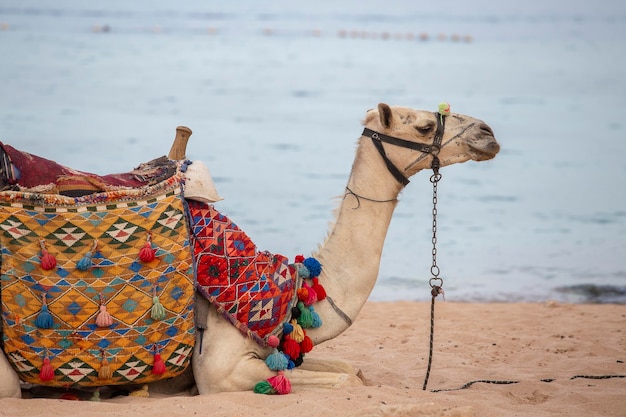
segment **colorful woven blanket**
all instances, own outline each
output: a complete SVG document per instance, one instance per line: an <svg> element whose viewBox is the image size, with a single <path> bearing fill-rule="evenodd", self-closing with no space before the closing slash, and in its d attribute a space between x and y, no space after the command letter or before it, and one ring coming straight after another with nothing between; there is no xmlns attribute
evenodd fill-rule
<svg viewBox="0 0 626 417"><path fill-rule="evenodd" d="M73 198L57 195L10 191L0 192L0 219L2 320L4 351L22 381L53 386L80 387L148 382L180 374L188 365L195 339L193 318L194 298L193 268L181 190L182 176L177 175L150 187Z"/></svg>

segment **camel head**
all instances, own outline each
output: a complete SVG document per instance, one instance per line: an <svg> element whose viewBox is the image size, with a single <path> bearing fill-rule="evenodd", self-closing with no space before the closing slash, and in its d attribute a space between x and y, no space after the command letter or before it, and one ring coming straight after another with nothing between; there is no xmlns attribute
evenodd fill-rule
<svg viewBox="0 0 626 417"><path fill-rule="evenodd" d="M364 121L365 128L391 138L384 143L384 151L389 159L400 171L407 178L421 170L431 168L432 154L437 153L441 167L470 160L482 161L494 158L500 149L493 132L489 126L482 121L462 114L450 113L446 116L442 116L438 113L396 106L391 107L381 102L376 109L369 110ZM443 128L440 148L432 147L437 133ZM412 142L414 147L410 149L394 143L393 138L400 139L400 143Z"/></svg>

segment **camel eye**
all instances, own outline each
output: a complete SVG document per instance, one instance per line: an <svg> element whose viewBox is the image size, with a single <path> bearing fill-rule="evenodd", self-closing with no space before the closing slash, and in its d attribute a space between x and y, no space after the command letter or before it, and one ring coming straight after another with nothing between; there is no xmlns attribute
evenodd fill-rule
<svg viewBox="0 0 626 417"><path fill-rule="evenodd" d="M420 126L414 126L414 127L420 134L425 135L429 133L433 128L434 125L432 124L426 124L428 125Z"/></svg>

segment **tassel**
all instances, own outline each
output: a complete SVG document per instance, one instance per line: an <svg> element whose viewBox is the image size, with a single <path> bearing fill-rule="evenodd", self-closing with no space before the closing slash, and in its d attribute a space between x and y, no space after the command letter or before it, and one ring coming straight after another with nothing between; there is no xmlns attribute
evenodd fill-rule
<svg viewBox="0 0 626 417"><path fill-rule="evenodd" d="M261 394L269 395L276 394L276 391L273 389L271 384L266 380L265 380L256 384L254 388L254 393Z"/></svg>
<svg viewBox="0 0 626 417"><path fill-rule="evenodd" d="M40 311L35 321L35 326L41 329L49 329L53 327L54 323L53 317L49 311L46 300L46 296L45 292L42 296L42 306Z"/></svg>
<svg viewBox="0 0 626 417"><path fill-rule="evenodd" d="M266 358L265 362L269 369L275 371L279 371L287 369L288 365L288 360L282 352L278 351L278 349L274 348L272 353Z"/></svg>
<svg viewBox="0 0 626 417"><path fill-rule="evenodd" d="M165 364L162 359L160 353L156 352L154 356L154 362L152 370L152 374L158 375L162 375L166 372L166 368Z"/></svg>
<svg viewBox="0 0 626 417"><path fill-rule="evenodd" d="M311 279L313 277L318 277L321 273L321 265L317 259L310 257L303 261L303 264L309 271Z"/></svg>
<svg viewBox="0 0 626 417"><path fill-rule="evenodd" d="M50 360L47 355L43 360L43 364L39 374L39 377L42 382L45 382L50 381L54 379L54 370L50 362Z"/></svg>
<svg viewBox="0 0 626 417"><path fill-rule="evenodd" d="M304 265L300 264L299 266L298 264L298 276L304 279L310 278L310 273L308 269Z"/></svg>
<svg viewBox="0 0 626 417"><path fill-rule="evenodd" d="M295 360L300 354L300 348L299 344L292 339L289 334L283 337L282 348L283 351L290 359Z"/></svg>
<svg viewBox="0 0 626 417"><path fill-rule="evenodd" d="M326 298L326 292L324 288L320 283L319 285L319 279L320 278L316 277L312 279L313 284L312 287L315 292L316 292L318 301L320 301Z"/></svg>
<svg viewBox="0 0 626 417"><path fill-rule="evenodd" d="M298 307L294 306L291 310L291 317L297 319L299 318L301 314L301 310Z"/></svg>
<svg viewBox="0 0 626 417"><path fill-rule="evenodd" d="M309 286L305 281L303 284L303 288L307 288L308 297L304 300L302 300L306 306L310 306L318 301L317 294L313 288Z"/></svg>
<svg viewBox="0 0 626 417"><path fill-rule="evenodd" d="M309 296L309 292L307 287L305 287L306 283L303 283L303 287L297 290L297 294L299 302L300 301L305 302L308 300Z"/></svg>
<svg viewBox="0 0 626 417"><path fill-rule="evenodd" d="M106 306L104 302L104 297L100 296L100 310L96 318L96 323L98 327L108 327L113 324L113 320L111 315L107 312Z"/></svg>
<svg viewBox="0 0 626 417"><path fill-rule="evenodd" d="M282 352L278 351L277 347L279 346L280 340L274 335L270 335L267 340L267 344L274 349L273 350L272 353L266 358L265 362L268 367L272 370L277 371L286 369L288 365L288 360Z"/></svg>
<svg viewBox="0 0 626 417"><path fill-rule="evenodd" d="M307 307L306 308L302 302L298 302L297 306L301 313L300 316L297 320L298 323L304 328L308 328L312 327L313 319L312 321L312 316L310 311Z"/></svg>
<svg viewBox="0 0 626 417"><path fill-rule="evenodd" d="M301 343L304 338L304 331L300 325L298 324L296 320L292 320L291 323L293 327L293 330L290 336L296 343Z"/></svg>
<svg viewBox="0 0 626 417"><path fill-rule="evenodd" d="M106 358L106 355L104 351L102 351L102 358L101 365L98 371L98 379L103 380L107 380L111 378L112 376L112 370Z"/></svg>
<svg viewBox="0 0 626 417"><path fill-rule="evenodd" d="M293 326L289 323L284 323L283 328L283 334L285 335L290 334L293 330Z"/></svg>
<svg viewBox="0 0 626 417"><path fill-rule="evenodd" d="M291 392L291 385L289 379L285 376L283 371L279 371L277 375L268 379L267 381L272 387L278 395L283 395L287 394Z"/></svg>
<svg viewBox="0 0 626 417"><path fill-rule="evenodd" d="M98 242L94 239L91 250L86 253L77 263L76 265L77 269L82 270L80 271L85 271L89 270L92 266L93 265L92 258L94 252L96 251Z"/></svg>
<svg viewBox="0 0 626 417"><path fill-rule="evenodd" d="M151 309L151 318L154 320L163 320L166 316L166 312L164 306L161 304L159 299L156 293L156 289L155 287L153 297L152 302L153 300L153 305Z"/></svg>
<svg viewBox="0 0 626 417"><path fill-rule="evenodd" d="M142 262L147 263L153 261L155 258L156 248L155 250L152 246L151 239L151 233L148 233L147 237L146 242L139 252L139 258Z"/></svg>
<svg viewBox="0 0 626 417"><path fill-rule="evenodd" d="M97 387L93 394L91 398L90 397L90 401L96 402L100 402L101 400L100 391Z"/></svg>
<svg viewBox="0 0 626 417"><path fill-rule="evenodd" d="M313 306L308 306L309 310L311 314L312 321L311 326L311 328L317 328L321 327L323 323L321 318L317 312L315 311Z"/></svg>
<svg viewBox="0 0 626 417"><path fill-rule="evenodd" d="M47 251L44 240L40 240L41 252L41 256L40 261L42 269L46 270L50 270L56 267L57 263L56 258Z"/></svg>
<svg viewBox="0 0 626 417"><path fill-rule="evenodd" d="M313 348L313 343L310 337L305 334L303 340L300 344L301 350L302 353L306 353L310 352Z"/></svg>

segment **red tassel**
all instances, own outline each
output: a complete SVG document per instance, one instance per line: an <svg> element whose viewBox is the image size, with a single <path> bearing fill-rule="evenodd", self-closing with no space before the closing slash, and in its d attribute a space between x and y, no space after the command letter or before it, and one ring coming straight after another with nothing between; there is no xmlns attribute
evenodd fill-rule
<svg viewBox="0 0 626 417"><path fill-rule="evenodd" d="M305 258L303 255L297 255L295 258L295 263L300 263L304 262Z"/></svg>
<svg viewBox="0 0 626 417"><path fill-rule="evenodd" d="M306 353L310 352L313 348L313 343L310 337L305 334L304 338L300 344L301 350L302 353Z"/></svg>
<svg viewBox="0 0 626 417"><path fill-rule="evenodd" d="M285 335L283 340L282 347L283 352L287 355L293 360L294 360L300 356L300 346L297 342L292 339L290 335Z"/></svg>
<svg viewBox="0 0 626 417"><path fill-rule="evenodd" d="M50 270L56 267L57 263L56 258L48 252L45 246L45 242L42 240L40 241L41 251L41 256L40 261L42 269L46 270Z"/></svg>
<svg viewBox="0 0 626 417"><path fill-rule="evenodd" d="M317 296L317 300L320 301L326 298L327 295L325 290L323 286L319 283L319 279L316 277L312 279L313 284L312 287L315 292L316 292Z"/></svg>
<svg viewBox="0 0 626 417"><path fill-rule="evenodd" d="M166 368L165 364L162 359L160 353L156 353L154 356L154 362L152 370L152 373L156 375L161 375L165 373L166 372Z"/></svg>
<svg viewBox="0 0 626 417"><path fill-rule="evenodd" d="M152 234L148 233L147 240L143 247L141 249L139 253L139 258L142 262L147 263L153 261L155 258L156 248L155 250L152 246L151 239L151 235Z"/></svg>
<svg viewBox="0 0 626 417"><path fill-rule="evenodd" d="M45 382L50 381L54 379L54 370L50 362L50 359L46 356L43 360L43 364L39 374L39 377L42 382Z"/></svg>
<svg viewBox="0 0 626 417"><path fill-rule="evenodd" d="M282 395L290 393L291 389L291 384L287 377L285 376L283 371L279 371L277 375L273 377L270 377L267 381L272 387L276 392L278 394Z"/></svg>

